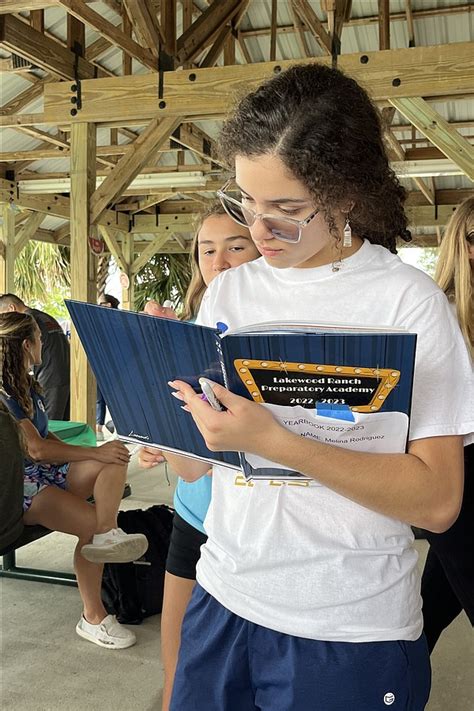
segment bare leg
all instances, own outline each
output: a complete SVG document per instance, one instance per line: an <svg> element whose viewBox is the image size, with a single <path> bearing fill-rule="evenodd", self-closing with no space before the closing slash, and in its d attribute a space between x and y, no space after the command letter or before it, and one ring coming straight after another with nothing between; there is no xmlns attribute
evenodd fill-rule
<svg viewBox="0 0 474 711"><path fill-rule="evenodd" d="M67 477L67 487L70 492L84 498L94 495L96 510L96 529L93 533L104 533L117 526L117 513L123 494L127 470L127 465L104 464L93 460L77 462L71 463Z"/></svg>
<svg viewBox="0 0 474 711"><path fill-rule="evenodd" d="M171 697L180 644L182 622L196 581L179 577L166 572L165 576L164 591L161 625L161 646L164 671L164 683L162 711L168 711Z"/></svg>
<svg viewBox="0 0 474 711"><path fill-rule="evenodd" d="M77 578L78 585L84 608L84 616L88 622L96 625L108 615L101 600L101 585L103 566L89 562L80 555L81 547L89 542L96 529L96 520L95 507L73 494L50 485L34 497L30 508L23 516L26 525L40 524L52 530L63 532L77 536L79 540L74 553L74 567Z"/></svg>

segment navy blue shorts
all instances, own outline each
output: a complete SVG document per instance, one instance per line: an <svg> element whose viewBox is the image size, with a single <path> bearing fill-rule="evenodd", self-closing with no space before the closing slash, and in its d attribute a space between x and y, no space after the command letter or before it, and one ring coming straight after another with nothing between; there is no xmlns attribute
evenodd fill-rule
<svg viewBox="0 0 474 711"><path fill-rule="evenodd" d="M196 584L183 624L181 646L171 702L170 711L387 711L423 711L428 700L431 678L429 656L424 635L414 642L402 641L355 643L317 641L286 635L249 622L231 613Z"/></svg>

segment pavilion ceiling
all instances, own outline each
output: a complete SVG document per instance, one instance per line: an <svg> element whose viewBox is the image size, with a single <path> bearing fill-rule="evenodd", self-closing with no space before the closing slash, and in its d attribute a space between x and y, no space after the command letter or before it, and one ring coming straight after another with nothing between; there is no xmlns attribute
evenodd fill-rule
<svg viewBox="0 0 474 711"><path fill-rule="evenodd" d="M90 200L90 222L99 225L109 249L119 259L124 234L133 234L133 249L139 252L152 241L163 251L184 251L192 232L193 216L207 204L225 176L218 158L214 141L220 123L238 91L249 88L295 61L335 62L367 87L383 112L387 145L395 170L409 190L408 210L412 226L427 243L436 243L443 225L461 198L474 192L474 61L471 4L452 1L384 0L298 0L257 2L253 0L109 0L89 3L82 0L2 0L0 7L0 69L2 73L0 120L0 200L14 199L20 215L26 215L18 245L31 237L65 244L69 238L71 164L75 161L71 145L71 126L82 122L96 126L93 161L94 187Z"/></svg>

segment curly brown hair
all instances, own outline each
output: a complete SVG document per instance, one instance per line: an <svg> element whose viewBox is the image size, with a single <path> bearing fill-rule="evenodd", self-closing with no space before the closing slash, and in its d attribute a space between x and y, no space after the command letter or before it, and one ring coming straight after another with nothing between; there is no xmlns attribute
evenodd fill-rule
<svg viewBox="0 0 474 711"><path fill-rule="evenodd" d="M23 342L27 340L33 342L35 338L37 327L34 318L27 314L15 312L0 313L0 391L15 399L27 415L31 417L33 413L33 402L31 396L31 388L41 394L40 386L29 373L24 360Z"/></svg>
<svg viewBox="0 0 474 711"><path fill-rule="evenodd" d="M295 65L273 77L241 100L223 126L220 134L219 145L222 158L231 167L236 156L255 157L271 153L279 157L294 176L305 184L323 213L331 233L340 241L332 210L352 203L349 220L355 234L396 253L396 238L411 239L403 206L407 194L390 167L383 143L380 114L366 92L355 81L338 70L316 63Z"/></svg>

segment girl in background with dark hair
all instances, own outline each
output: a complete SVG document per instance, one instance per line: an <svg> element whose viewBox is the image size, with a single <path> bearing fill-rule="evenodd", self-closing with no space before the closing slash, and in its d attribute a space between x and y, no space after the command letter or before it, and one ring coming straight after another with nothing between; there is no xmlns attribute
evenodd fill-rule
<svg viewBox="0 0 474 711"><path fill-rule="evenodd" d="M197 563L201 547L207 539L204 524L211 496L211 479L206 476L191 484L182 479L178 480L174 498L175 515L166 567L164 596L161 625L162 658L164 670L164 683L162 711L168 711L180 643L182 621L195 584ZM227 214L221 204L217 202L201 215L195 231L190 253L191 279L186 295L182 319L194 321L205 291L213 279L221 273L259 257L259 253L254 245L247 227L235 223ZM142 448L139 457L140 465L147 469L164 460L161 451L151 448ZM169 308L162 309L156 302L150 301L145 308L145 312L154 315L170 317L174 315Z"/></svg>
<svg viewBox="0 0 474 711"><path fill-rule="evenodd" d="M248 226L255 245L264 257L216 277L204 296L196 322L214 328L219 321L232 329L266 321L308 320L314 323L349 323L363 327L398 328L418 334L408 453L356 452L300 436L281 426L267 408L214 385L215 394L227 410L217 413L181 380L170 384L195 421L211 451L246 451L308 475L312 482L243 482L225 467L213 467L211 504L206 520L207 539L197 566L197 582L184 622L171 705L172 711L348 711L372 711L390 706L399 711L422 711L427 703L430 685L429 655L422 629L420 586L411 525L441 532L455 521L462 497L462 434L473 432L471 364L463 339L444 294L426 274L402 262L395 254L397 237L406 237L405 194L391 169L384 151L379 113L358 83L334 69L315 63L295 66L277 75L241 101L221 131L222 156L235 171L235 185L226 186L217 194L236 223ZM187 480L205 475L206 464L169 454L171 466Z"/></svg>
<svg viewBox="0 0 474 711"><path fill-rule="evenodd" d="M474 444L464 447L465 475L463 499L459 517L450 529L442 533L425 532L430 545L422 578L421 591L423 603L424 630L431 653L443 631L464 610L474 626ZM447 296L472 356L474 347L474 198L468 198L460 204L448 222L441 244L435 275L435 280Z"/></svg>
<svg viewBox="0 0 474 711"><path fill-rule="evenodd" d="M25 525L41 524L47 528L77 536L78 540L74 555L74 567L83 604L83 613L76 627L77 634L82 637L104 648L117 649L129 647L136 642L135 634L118 623L115 617L107 614L101 599L101 582L104 562L128 562L140 558L149 546L143 534L126 534L117 527L117 513L123 492L129 456L128 449L117 440L98 447L84 447L65 444L48 430L48 419L39 386L30 373L32 367L41 363L41 339L39 327L31 315L15 312L0 313L0 399L19 424L27 450L24 465L23 500L23 521ZM95 501L94 507L85 500L93 494Z"/></svg>
<svg viewBox="0 0 474 711"><path fill-rule="evenodd" d="M96 437L97 441L104 441L104 435L103 430L105 421L107 406L104 398L99 388L97 386L96 409ZM118 299L112 295L108 294L103 294L99 300L99 305L108 308L118 309L120 303ZM111 429L112 433L114 430L112 427ZM110 422L106 424L109 426Z"/></svg>

